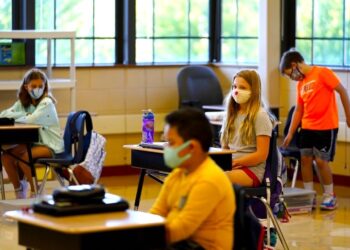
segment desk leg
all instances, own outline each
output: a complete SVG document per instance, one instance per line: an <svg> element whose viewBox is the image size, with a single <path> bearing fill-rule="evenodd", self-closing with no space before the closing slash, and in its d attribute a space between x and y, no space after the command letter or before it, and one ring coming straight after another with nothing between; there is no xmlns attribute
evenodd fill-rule
<svg viewBox="0 0 350 250"><path fill-rule="evenodd" d="M141 169L140 175L139 178L137 190L134 206L134 210L137 211L139 206L140 200L141 195L143 186L144 179L146 172L146 170L145 169Z"/></svg>
<svg viewBox="0 0 350 250"><path fill-rule="evenodd" d="M37 182L35 169L32 157L31 144L27 144L26 147L27 145L28 158L29 164L30 170L31 168L32 180L33 182L35 195L39 194L38 193L37 188Z"/></svg>

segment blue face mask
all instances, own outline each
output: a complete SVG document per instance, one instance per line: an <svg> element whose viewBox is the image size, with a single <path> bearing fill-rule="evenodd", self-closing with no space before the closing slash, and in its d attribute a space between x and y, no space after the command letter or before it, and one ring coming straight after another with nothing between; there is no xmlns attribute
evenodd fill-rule
<svg viewBox="0 0 350 250"><path fill-rule="evenodd" d="M40 98L43 94L44 90L44 88L34 88L36 89L31 89L33 90L29 91L28 92L32 99L36 100Z"/></svg>
<svg viewBox="0 0 350 250"><path fill-rule="evenodd" d="M164 149L164 153L163 155L165 163L167 166L173 169L179 166L191 157L191 154L189 153L181 157L178 155L180 151L181 151L185 148L190 145L190 143L192 142L188 141L177 147L167 147Z"/></svg>

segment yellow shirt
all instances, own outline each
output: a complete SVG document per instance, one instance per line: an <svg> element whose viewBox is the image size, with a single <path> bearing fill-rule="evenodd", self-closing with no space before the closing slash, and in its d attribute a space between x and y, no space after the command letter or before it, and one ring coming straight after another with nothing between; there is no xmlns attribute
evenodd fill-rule
<svg viewBox="0 0 350 250"><path fill-rule="evenodd" d="M171 243L186 239L190 239L196 242L206 249L209 250L215 249L226 250L233 248L233 220L236 207L232 185L224 172L216 164L209 156L195 171L187 174L185 169L176 169L167 177L158 197L150 212L165 217L167 230L169 231Z"/></svg>

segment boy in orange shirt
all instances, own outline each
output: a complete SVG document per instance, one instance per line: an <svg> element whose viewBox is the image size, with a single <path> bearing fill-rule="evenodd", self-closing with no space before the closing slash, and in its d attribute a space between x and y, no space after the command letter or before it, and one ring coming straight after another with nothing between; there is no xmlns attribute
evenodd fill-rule
<svg viewBox="0 0 350 250"><path fill-rule="evenodd" d="M332 210L337 207L337 203L333 188L332 173L328 163L334 159L336 140L338 129L338 113L334 89L339 95L345 111L347 125L350 127L350 104L347 92L340 82L339 78L329 69L325 67L313 66L305 64L303 56L293 48L283 54L280 63L279 68L281 73L287 76L292 80L297 81L297 95L296 106L289 131L282 145L284 147L288 146L298 126L301 122L300 142L301 162L301 170L305 189L313 189L313 177L312 164L315 159L323 182L324 188L323 200L320 207L325 210Z"/></svg>

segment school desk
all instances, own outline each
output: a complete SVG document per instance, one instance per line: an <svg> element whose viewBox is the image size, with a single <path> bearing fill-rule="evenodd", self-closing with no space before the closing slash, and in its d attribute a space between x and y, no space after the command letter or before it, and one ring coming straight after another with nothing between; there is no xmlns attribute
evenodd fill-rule
<svg viewBox="0 0 350 250"><path fill-rule="evenodd" d="M31 210L27 211L17 210L15 211L9 211L4 214L6 219L18 221L18 243L28 249L55 250L69 250L116 249L162 249L166 246L165 231L165 220L160 216L138 211L128 210L124 212L117 212L101 213L71 216L57 217L36 213Z"/></svg>
<svg viewBox="0 0 350 250"><path fill-rule="evenodd" d="M163 150L145 148L138 145L124 145L124 148L131 150L131 166L137 168L141 169L139 177L138 185L134 205L134 209L138 210L144 179L146 174L156 181L162 182L157 177L157 175L165 175L171 171L171 169L165 165L163 158ZM214 161L224 170L232 170L232 154L235 151L218 148L210 148L209 154Z"/></svg>
<svg viewBox="0 0 350 250"><path fill-rule="evenodd" d="M5 199L5 195L3 181L1 154L6 151L5 145L26 144L29 158L29 162L25 162L31 169L35 189L35 193L37 193L36 177L34 165L31 152L31 147L33 143L39 141L39 128L42 127L38 125L26 124L16 124L12 125L0 126L0 175L1 195L3 200Z"/></svg>

